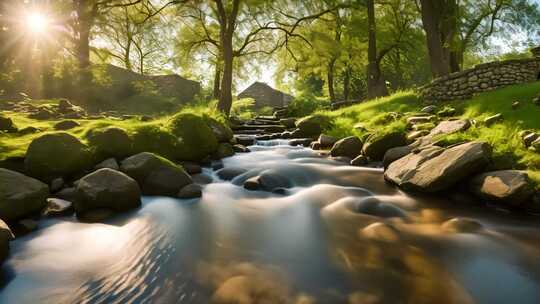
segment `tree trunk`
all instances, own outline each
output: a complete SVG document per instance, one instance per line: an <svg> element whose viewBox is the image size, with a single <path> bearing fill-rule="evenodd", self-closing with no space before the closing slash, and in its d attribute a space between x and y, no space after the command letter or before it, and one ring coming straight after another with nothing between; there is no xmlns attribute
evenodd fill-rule
<svg viewBox="0 0 540 304"><path fill-rule="evenodd" d="M232 105L232 86L233 64L234 59L232 41L232 32L224 34L221 40L224 67L223 68L223 75L221 81L220 97L218 104L218 110L219 110L228 116Z"/></svg>
<svg viewBox="0 0 540 304"><path fill-rule="evenodd" d="M331 102L335 102L336 98L334 88L334 69L336 60L332 59L329 63L328 65L327 72L327 79L328 91Z"/></svg>
<svg viewBox="0 0 540 304"><path fill-rule="evenodd" d="M345 101L349 100L350 94L350 85L351 71L351 67L349 66L347 66L344 73L343 86L343 97Z"/></svg>
<svg viewBox="0 0 540 304"><path fill-rule="evenodd" d="M386 83L382 75L380 68L380 63L379 59L377 55L376 35L375 9L373 0L367 0L368 20L368 77L367 81L368 89L368 99L371 99L388 95L388 91L386 87Z"/></svg>
<svg viewBox="0 0 540 304"><path fill-rule="evenodd" d="M90 49L89 45L90 39L90 33L92 20L91 19L91 10L86 0L76 0L76 9L78 20L78 32L79 36L77 42L77 54L79 66L80 70L84 70L88 68L90 64Z"/></svg>
<svg viewBox="0 0 540 304"><path fill-rule="evenodd" d="M219 62L215 64L215 72L213 86L213 96L216 100L217 99L220 97L220 91L221 71L221 67Z"/></svg>

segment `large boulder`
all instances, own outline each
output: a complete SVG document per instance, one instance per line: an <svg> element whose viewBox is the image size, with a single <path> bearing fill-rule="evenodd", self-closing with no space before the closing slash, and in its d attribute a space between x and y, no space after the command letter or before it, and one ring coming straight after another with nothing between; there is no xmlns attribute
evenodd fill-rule
<svg viewBox="0 0 540 304"><path fill-rule="evenodd" d="M29 175L48 182L57 177L68 176L81 172L90 167L92 162L92 157L87 146L82 143L79 139L67 133L60 132L42 135L31 142L26 153L25 163L26 171Z"/></svg>
<svg viewBox="0 0 540 304"><path fill-rule="evenodd" d="M263 171L260 175L253 177L249 179L244 182L244 188L250 190L256 190L267 191L271 192L279 188L291 188L293 185L290 179L283 175L271 169Z"/></svg>
<svg viewBox="0 0 540 304"><path fill-rule="evenodd" d="M314 138L318 137L325 128L329 123L329 119L321 115L312 115L305 117L296 121L296 127L299 129L296 133L295 137L309 137Z"/></svg>
<svg viewBox="0 0 540 304"><path fill-rule="evenodd" d="M24 175L20 173L0 168L0 219L7 221L13 221L38 212L46 205L46 200L50 190L46 184L33 178Z"/></svg>
<svg viewBox="0 0 540 304"><path fill-rule="evenodd" d="M168 124L169 128L178 139L178 145L176 149L176 158L180 160L186 160L199 161L216 151L218 145L218 141L211 128L207 124L203 118L189 113L181 113L172 117Z"/></svg>
<svg viewBox="0 0 540 304"><path fill-rule="evenodd" d="M332 148L330 152L331 156L335 157L344 156L353 159L362 153L362 142L359 138L355 136L350 136L352 137L347 137L340 140L335 143Z"/></svg>
<svg viewBox="0 0 540 304"><path fill-rule="evenodd" d="M318 139L318 143L319 143L321 148L323 148L332 147L338 140L338 139L332 136L321 134Z"/></svg>
<svg viewBox="0 0 540 304"><path fill-rule="evenodd" d="M514 206L519 206L526 202L530 199L534 192L531 182L526 172L515 170L502 170L483 173L476 176L470 181L470 188L472 192L481 198Z"/></svg>
<svg viewBox="0 0 540 304"><path fill-rule="evenodd" d="M385 178L389 181L401 187L406 190L410 190L426 192L436 192L450 188L458 182L471 175L477 173L490 163L491 148L487 143L475 141L459 145L446 149L438 147L432 147L424 149L417 153L412 153L391 163L385 173Z"/></svg>
<svg viewBox="0 0 540 304"><path fill-rule="evenodd" d="M184 186L192 183L191 177L179 166L166 159L152 153L147 152L143 152L130 157L122 161L120 166L120 170L137 181L141 187L144 194L149 195L161 195L175 197Z"/></svg>
<svg viewBox="0 0 540 304"><path fill-rule="evenodd" d="M390 133L370 136L364 144L362 149L364 154L370 159L379 161L383 159L385 154L389 149L406 145L406 137L405 133L401 132L394 132Z"/></svg>
<svg viewBox="0 0 540 304"><path fill-rule="evenodd" d="M106 127L108 128L91 130L88 135L88 141L91 147L95 149L98 154L103 158L109 157L122 158L132 154L133 146L133 141L124 129L116 127Z"/></svg>
<svg viewBox="0 0 540 304"><path fill-rule="evenodd" d="M96 171L81 178L77 185L77 199L74 205L74 209L79 216L91 210L103 208L110 209L119 212L126 211L141 206L141 191L136 181L125 174L115 170L105 168Z"/></svg>
<svg viewBox="0 0 540 304"><path fill-rule="evenodd" d="M206 121L208 125L212 131L218 142L230 142L234 136L233 132L229 126L212 118L208 117L205 117Z"/></svg>

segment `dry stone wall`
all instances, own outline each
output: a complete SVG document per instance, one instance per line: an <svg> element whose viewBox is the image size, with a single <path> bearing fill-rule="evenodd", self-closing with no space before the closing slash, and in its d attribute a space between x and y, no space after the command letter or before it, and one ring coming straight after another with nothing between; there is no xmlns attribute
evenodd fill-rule
<svg viewBox="0 0 540 304"><path fill-rule="evenodd" d="M535 58L519 59L493 62L478 65L471 69L455 73L435 79L430 83L420 88L420 93L424 99L432 101L439 101L471 98L473 94L492 90L506 86L540 80L540 57L533 57Z"/></svg>

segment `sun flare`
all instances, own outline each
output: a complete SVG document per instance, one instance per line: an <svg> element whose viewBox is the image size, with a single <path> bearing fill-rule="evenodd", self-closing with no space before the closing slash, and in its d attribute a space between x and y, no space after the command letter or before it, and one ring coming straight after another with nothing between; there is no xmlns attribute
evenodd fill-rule
<svg viewBox="0 0 540 304"><path fill-rule="evenodd" d="M32 33L36 33L37 34L46 32L49 22L48 18L45 15L35 12L30 14L26 17L26 23L28 28Z"/></svg>

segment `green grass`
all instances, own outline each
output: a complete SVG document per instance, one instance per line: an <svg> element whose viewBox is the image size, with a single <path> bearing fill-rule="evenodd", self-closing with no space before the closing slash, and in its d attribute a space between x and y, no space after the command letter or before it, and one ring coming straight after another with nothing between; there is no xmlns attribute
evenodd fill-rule
<svg viewBox="0 0 540 304"><path fill-rule="evenodd" d="M453 107L458 111L454 117L467 118L477 123L465 132L448 135L440 137L441 144L445 145L472 140L482 140L491 144L494 151L494 169L527 169L531 178L540 187L540 154L526 149L518 135L520 131L529 129L540 130L540 107L533 104L532 99L540 93L540 82L518 85L476 95L470 100L447 102L438 105L440 109L447 107ZM420 111L426 104L412 91L397 92L390 96L332 111L319 111L318 113L333 118L333 126L325 132L331 135L339 137L354 135L361 137L367 133L373 132L377 133L406 130L406 118ZM503 115L503 120L490 126L483 125L484 119L498 113ZM516 110L512 109L513 101L520 101L520 106ZM359 123L366 129L358 130L353 127Z"/></svg>

